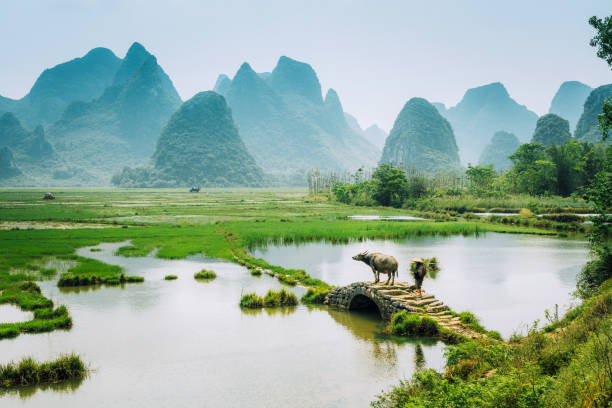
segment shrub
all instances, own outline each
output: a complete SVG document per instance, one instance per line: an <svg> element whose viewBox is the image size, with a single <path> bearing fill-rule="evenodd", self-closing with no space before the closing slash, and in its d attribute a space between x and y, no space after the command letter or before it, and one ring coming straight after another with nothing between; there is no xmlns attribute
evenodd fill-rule
<svg viewBox="0 0 612 408"><path fill-rule="evenodd" d="M242 296L240 303L240 307L251 308L271 307L286 306L294 306L298 304L298 300L296 295L284 289L278 290L280 291L269 290L263 298L254 293L248 293Z"/></svg>
<svg viewBox="0 0 612 408"><path fill-rule="evenodd" d="M194 274L194 278L200 280L210 280L215 279L217 275L214 271L205 269L202 269L202 270Z"/></svg>
<svg viewBox="0 0 612 408"><path fill-rule="evenodd" d="M298 304L298 300L296 295L290 292L285 289L281 289L280 291L269 290L266 294L263 299L263 306L266 307L289 306L294 306Z"/></svg>
<svg viewBox="0 0 612 408"><path fill-rule="evenodd" d="M254 292L252 293L248 293L242 296L241 300L240 301L240 306L246 308L259 308L263 307L263 299L255 293Z"/></svg>
<svg viewBox="0 0 612 408"><path fill-rule="evenodd" d="M290 286L295 286L297 285L297 281L292 277L290 275L280 274L276 276L280 282Z"/></svg>
<svg viewBox="0 0 612 408"><path fill-rule="evenodd" d="M409 314L404 310L393 315L391 321L391 329L392 333L400 335L413 335L434 336L438 334L439 328L436 321L426 316L422 316L415 314Z"/></svg>
<svg viewBox="0 0 612 408"><path fill-rule="evenodd" d="M250 270L250 274L253 276L261 276L262 274L262 273L261 269L257 268L256 269L252 269Z"/></svg>
<svg viewBox="0 0 612 408"><path fill-rule="evenodd" d="M87 369L85 365L77 355L65 355L56 360L51 362L39 363L30 358L25 358L17 364L11 363L4 365L0 365L0 389L4 388L20 386L29 386L48 383L55 383L67 380L82 379L87 375Z"/></svg>
<svg viewBox="0 0 612 408"><path fill-rule="evenodd" d="M583 217L577 216L579 215L564 213L560 213L558 214L550 214L542 215L541 219L544 219L552 221L568 223L581 222L583 221Z"/></svg>
<svg viewBox="0 0 612 408"><path fill-rule="evenodd" d="M178 279L178 276L173 274L169 274L164 277L165 280L174 280Z"/></svg>
<svg viewBox="0 0 612 408"><path fill-rule="evenodd" d="M308 288L305 294L300 299L302 303L307 304L323 304L327 296L329 289L315 288Z"/></svg>

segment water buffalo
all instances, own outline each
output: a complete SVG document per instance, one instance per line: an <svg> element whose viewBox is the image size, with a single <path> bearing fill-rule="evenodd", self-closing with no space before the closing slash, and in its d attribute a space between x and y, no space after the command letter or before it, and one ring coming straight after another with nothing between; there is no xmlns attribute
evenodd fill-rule
<svg viewBox="0 0 612 408"><path fill-rule="evenodd" d="M398 261L392 256L379 253L369 253L366 251L352 257L352 260L361 261L368 265L373 271L375 278L374 284L379 282L380 274L387 274L388 278L384 285L390 284L394 286L394 280L398 273Z"/></svg>

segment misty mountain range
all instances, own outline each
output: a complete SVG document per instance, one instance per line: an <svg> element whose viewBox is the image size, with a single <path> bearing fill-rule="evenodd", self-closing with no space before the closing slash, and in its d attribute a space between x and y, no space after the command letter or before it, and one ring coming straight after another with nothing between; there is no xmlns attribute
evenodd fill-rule
<svg viewBox="0 0 612 408"><path fill-rule="evenodd" d="M563 82L551 102L550 117L540 123L536 114L512 99L502 83L494 83L467 90L461 101L452 108L420 98L411 98L399 114L389 135L375 124L363 129L355 117L344 111L340 97L333 88L323 93L317 74L309 64L283 56L271 72L257 72L245 61L233 77L220 74L212 91L199 93L188 101L182 101L168 76L152 54L135 42L122 60L107 48L94 48L84 56L44 70L27 95L18 100L0 97L0 185L23 186L49 185L84 186L104 186L112 183L126 187L203 185L208 186L247 186L304 184L306 170L316 168L352 172L362 167L373 167L382 162L391 162L429 172L461 171L467 163L493 164L499 170L508 168L507 153L520 143L536 140L557 140L545 132L549 126L565 128L563 140L573 131L575 139L596 142L602 137L597 125L597 115L606 96L612 97L612 84L593 89L576 81ZM536 122L540 129L535 137Z"/></svg>

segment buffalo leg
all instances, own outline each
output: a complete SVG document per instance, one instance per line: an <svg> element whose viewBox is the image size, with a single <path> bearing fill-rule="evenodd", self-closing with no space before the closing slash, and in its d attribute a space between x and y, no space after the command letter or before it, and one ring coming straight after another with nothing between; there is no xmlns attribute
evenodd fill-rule
<svg viewBox="0 0 612 408"><path fill-rule="evenodd" d="M390 280L392 275L391 273L388 273L388 278L385 283L385 285L389 285Z"/></svg>

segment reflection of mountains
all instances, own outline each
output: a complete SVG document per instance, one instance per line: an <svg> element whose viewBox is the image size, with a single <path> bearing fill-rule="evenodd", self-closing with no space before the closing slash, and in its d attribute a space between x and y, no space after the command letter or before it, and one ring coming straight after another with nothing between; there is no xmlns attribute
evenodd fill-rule
<svg viewBox="0 0 612 408"><path fill-rule="evenodd" d="M25 400L35 395L37 391L45 391L49 390L61 393L73 393L79 388L83 381L83 378L78 380L70 380L57 383L49 383L40 385L20 387L8 389L0 389L0 397L13 394L18 394L21 400Z"/></svg>

